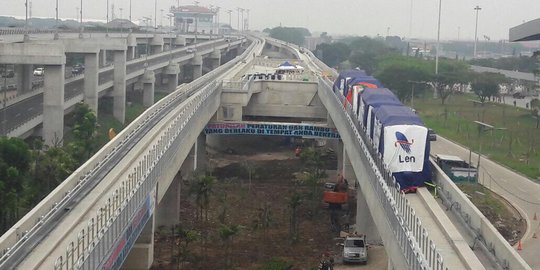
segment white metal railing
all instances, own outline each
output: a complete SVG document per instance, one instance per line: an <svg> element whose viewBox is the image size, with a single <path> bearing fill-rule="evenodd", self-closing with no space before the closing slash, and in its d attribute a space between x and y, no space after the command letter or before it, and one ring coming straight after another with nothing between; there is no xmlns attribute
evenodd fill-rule
<svg viewBox="0 0 540 270"><path fill-rule="evenodd" d="M140 208L141 204L153 187L162 169L166 167L171 162L174 150L179 148L183 132L189 132L190 121L197 113L204 103L213 100L210 96L214 94L219 85L214 83L204 87L201 91L197 92L196 97L187 104L171 123L161 132L161 136L152 144L150 152L146 153L142 160L124 180L118 189L114 191L104 207L97 213L95 218L88 221L87 227L78 234L77 241L69 243L65 255L58 258L55 263L55 269L94 269L102 266L104 259L115 242L124 231L136 210ZM214 77L238 63L239 59L244 58L251 52L255 44L252 44L242 56L207 74L207 76ZM205 76L196 80L185 93L198 90L209 78Z"/></svg>
<svg viewBox="0 0 540 270"><path fill-rule="evenodd" d="M372 175L366 177L376 194L390 224L394 233L395 238L403 252L408 263L410 269L445 269L442 256L429 236L415 212L403 193L401 193L399 185L389 171L376 150L370 144L366 144L367 138L362 128L355 119L351 106L344 107L342 101L339 96L334 94L330 85L325 81L321 80L320 82L324 87L323 91L327 91L333 97L336 108L341 108L356 138L355 143L356 148L363 153L371 169Z"/></svg>

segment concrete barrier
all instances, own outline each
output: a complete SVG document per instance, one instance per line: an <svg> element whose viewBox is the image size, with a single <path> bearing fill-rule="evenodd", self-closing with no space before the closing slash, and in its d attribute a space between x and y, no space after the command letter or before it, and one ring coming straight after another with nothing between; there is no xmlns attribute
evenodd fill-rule
<svg viewBox="0 0 540 270"><path fill-rule="evenodd" d="M435 177L434 180L440 190L439 194L450 211L454 212L459 217L461 217L462 221L470 231L472 242L468 243L473 249L479 245L486 251L498 265L502 269L532 269L502 236L486 217L476 207L457 186L444 172L436 163L433 159L430 159Z"/></svg>

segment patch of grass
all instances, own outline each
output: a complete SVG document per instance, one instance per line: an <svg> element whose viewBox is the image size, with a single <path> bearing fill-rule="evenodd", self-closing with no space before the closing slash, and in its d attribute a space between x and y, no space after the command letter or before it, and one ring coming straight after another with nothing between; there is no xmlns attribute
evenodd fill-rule
<svg viewBox="0 0 540 270"><path fill-rule="evenodd" d="M427 98L415 99L414 106L418 113L426 124L440 135L472 149L477 152L480 148L482 154L497 162L536 180L540 180L540 136L537 135L540 130L536 128L536 121L528 110L498 103L486 103L482 106L474 104L471 100L477 100L476 96L464 94L452 96L445 105L441 105L440 99ZM480 131L479 125L473 122L478 121L494 126L496 130Z"/></svg>
<svg viewBox="0 0 540 270"><path fill-rule="evenodd" d="M472 183L457 183L456 185L466 194L467 194L472 203L480 209L490 209L491 214L494 214L502 218L510 218L514 216L509 212L505 205L501 202L499 198L495 197L491 191L485 187L481 185Z"/></svg>

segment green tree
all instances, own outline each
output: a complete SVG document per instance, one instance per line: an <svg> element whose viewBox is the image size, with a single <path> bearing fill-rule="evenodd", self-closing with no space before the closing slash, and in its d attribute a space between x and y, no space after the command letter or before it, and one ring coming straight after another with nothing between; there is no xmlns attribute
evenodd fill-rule
<svg viewBox="0 0 540 270"><path fill-rule="evenodd" d="M298 209L299 207L302 203L302 195L298 192L295 190L291 195L289 199L288 206L290 210L290 225L289 232L290 238L292 243L297 243L299 240L299 226Z"/></svg>
<svg viewBox="0 0 540 270"><path fill-rule="evenodd" d="M429 69L431 66L428 61L421 59L410 57L396 56L394 57L388 57L379 64L375 76L388 88L395 92L399 99L403 101L410 99L413 93L413 87L416 96L426 90L428 84L432 79Z"/></svg>
<svg viewBox="0 0 540 270"><path fill-rule="evenodd" d="M205 220L208 221L208 212L210 201L210 197L213 192L213 188L216 181L216 177L206 174L204 175L197 176L194 182L191 187L190 193L195 196L195 202L198 208L197 218L202 221L203 216L203 212L205 212Z"/></svg>
<svg viewBox="0 0 540 270"><path fill-rule="evenodd" d="M273 38L281 40L301 46L303 45L305 41L305 37L311 35L309 31L305 28L287 27L276 27L270 30L270 36Z"/></svg>
<svg viewBox="0 0 540 270"><path fill-rule="evenodd" d="M32 202L37 203L64 180L78 167L78 163L64 148L52 147L47 150L46 152L42 153L38 150L33 153L38 156L39 160L40 161L36 162L34 170L35 174L33 178L33 185L36 195L32 200Z"/></svg>
<svg viewBox="0 0 540 270"><path fill-rule="evenodd" d="M331 67L337 66L337 65L346 60L347 60L350 54L350 50L347 44L340 42L334 43L322 43L317 45L316 49L322 57L321 60L327 65Z"/></svg>
<svg viewBox="0 0 540 270"><path fill-rule="evenodd" d="M530 101L530 106L532 113L533 117L537 118L536 119L536 128L538 129L540 125L540 100L536 98L535 98Z"/></svg>
<svg viewBox="0 0 540 270"><path fill-rule="evenodd" d="M83 163L92 155L96 148L97 127L98 129L96 114L90 109L88 105L81 102L76 105L73 115L74 123L73 132L73 142L69 143L69 148L73 156L79 163Z"/></svg>
<svg viewBox="0 0 540 270"><path fill-rule="evenodd" d="M240 225L231 224L229 225L224 225L220 228L219 233L220 237L223 242L225 253L225 269L232 269L233 267L232 255L233 253L233 245L234 237L238 235L240 232Z"/></svg>
<svg viewBox="0 0 540 270"><path fill-rule="evenodd" d="M398 51L385 45L384 41L368 38L370 37L359 37L351 40L349 46L352 52L349 61L356 67L358 67L364 70L369 74L372 74L375 70L379 61L385 56L392 54L396 54Z"/></svg>
<svg viewBox="0 0 540 270"><path fill-rule="evenodd" d="M493 73L487 72L485 73L473 73L473 78L471 86L475 94L477 94L481 102L485 102L485 100L499 95L499 85L508 81L505 76L498 73Z"/></svg>
<svg viewBox="0 0 540 270"><path fill-rule="evenodd" d="M194 262L195 256L191 250L190 246L193 242L197 241L200 237L200 233L195 230L189 230L185 229L178 225L177 230L178 239L176 242L178 247L177 262L177 269L185 262Z"/></svg>
<svg viewBox="0 0 540 270"><path fill-rule="evenodd" d="M470 82L471 73L467 64L458 61L452 60L444 59L439 62L439 74L433 74L433 78L431 82L433 87L437 92L441 99L441 104L444 105L448 97L459 90L459 87L469 82Z"/></svg>

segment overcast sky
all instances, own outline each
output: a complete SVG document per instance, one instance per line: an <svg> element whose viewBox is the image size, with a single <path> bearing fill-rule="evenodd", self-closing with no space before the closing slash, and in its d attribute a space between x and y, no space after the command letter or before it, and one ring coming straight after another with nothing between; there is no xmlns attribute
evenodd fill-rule
<svg viewBox="0 0 540 270"><path fill-rule="evenodd" d="M237 27L237 7L250 9L250 29L260 29L281 25L306 27L312 31L326 31L332 34L373 35L386 35L388 30L390 34L405 37L436 38L438 0L267 0L200 0L199 5L207 6L211 4L222 7L219 21L228 23L229 17L225 10L232 9L232 26ZM442 0L441 39L457 39L459 34L461 39L474 40L475 12L473 8L478 4L482 9L479 13L478 35L480 40L485 35L493 40L508 39L509 28L530 20L540 18L540 0ZM106 20L106 0L83 0L83 18ZM145 17L154 17L154 0L132 0L132 19L136 20ZM25 0L0 0L0 15L24 16L25 12L24 4ZM36 17L54 16L55 0L33 0L32 15ZM60 4L59 12L61 18L76 18L76 9L80 4L80 0L58 0ZM108 0L116 6L116 15L120 16L119 8L123 8L123 17L128 18L129 0ZM161 9L168 10L171 5L176 5L177 0L158 0L158 24ZM180 0L180 5L193 4L193 1Z"/></svg>

